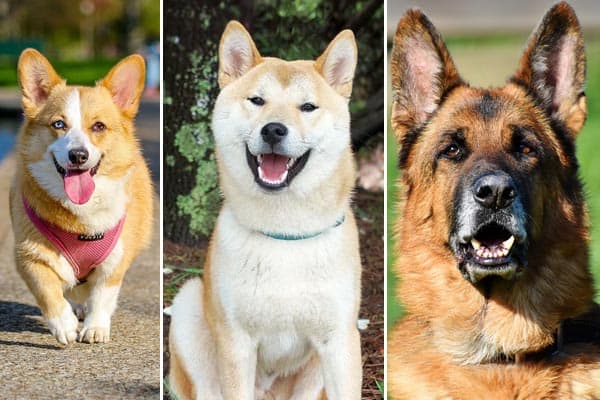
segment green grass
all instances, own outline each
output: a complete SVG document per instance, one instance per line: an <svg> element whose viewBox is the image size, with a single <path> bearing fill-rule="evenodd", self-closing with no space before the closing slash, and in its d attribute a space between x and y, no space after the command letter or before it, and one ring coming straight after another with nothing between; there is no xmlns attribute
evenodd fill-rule
<svg viewBox="0 0 600 400"><path fill-rule="evenodd" d="M595 278L596 288L596 300L600 302L600 157L598 151L600 147L600 41L595 41L587 44L588 66L588 81L586 89L586 93L588 100L588 119L584 128L577 141L577 152L580 163L581 176L585 185L588 204L590 210L592 227L591 260L590 265Z"/></svg>
<svg viewBox="0 0 600 400"><path fill-rule="evenodd" d="M59 75L67 79L69 84L84 85L94 85L96 81L105 76L112 67L119 61L115 59L101 59L81 61L55 61L51 59L50 61ZM0 86L7 87L17 87L16 61L8 61L4 60L0 62Z"/></svg>
<svg viewBox="0 0 600 400"><path fill-rule="evenodd" d="M387 154L387 185L388 201L387 224L387 253L388 257L387 266L387 328L390 329L401 316L403 311L401 306L396 300L396 291L397 279L393 271L394 261L394 226L395 222L399 216L396 209L398 170L398 162L397 157L398 153L398 149L395 138L391 130L391 127L388 121Z"/></svg>
<svg viewBox="0 0 600 400"><path fill-rule="evenodd" d="M580 175L584 183L591 217L592 235L590 264L595 279L596 301L600 301L600 40L596 39L585 43L588 59L588 68L586 92L588 103L588 119L584 128L577 140L577 153L580 163ZM490 38L457 38L448 40L449 46L460 71L466 79L476 84L485 86L490 83L490 68L493 74L494 84L498 84L516 69L518 59L526 39L516 40L511 36L504 39L496 37ZM398 174L397 165L397 150L395 138L388 127L387 167L388 213L388 296L387 300L388 312L388 330L392 327L402 314L402 308L395 298L395 289L397 280L392 271L394 263L393 252L393 226L397 216L395 212L397 191L396 186ZM505 61L500 61L495 57L498 53L511 55ZM491 54L494 65L489 68L487 54Z"/></svg>

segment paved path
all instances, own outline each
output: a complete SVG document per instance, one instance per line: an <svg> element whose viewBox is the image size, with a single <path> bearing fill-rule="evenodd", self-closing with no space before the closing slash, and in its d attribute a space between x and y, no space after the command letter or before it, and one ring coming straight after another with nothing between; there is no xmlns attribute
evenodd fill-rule
<svg viewBox="0 0 600 400"><path fill-rule="evenodd" d="M119 305L112 320L111 343L95 345L77 343L64 349L50 334L42 320L34 299L17 273L13 261L13 239L8 208L8 190L15 168L15 157L11 155L0 162L0 399L159 399L160 378L160 324L161 312L159 290L160 281L159 254L159 201L155 198L154 230L153 241L150 248L138 257L127 274L119 299ZM138 131L154 174L154 180L158 194L159 141L158 136L159 118L157 102L143 103L138 120Z"/></svg>

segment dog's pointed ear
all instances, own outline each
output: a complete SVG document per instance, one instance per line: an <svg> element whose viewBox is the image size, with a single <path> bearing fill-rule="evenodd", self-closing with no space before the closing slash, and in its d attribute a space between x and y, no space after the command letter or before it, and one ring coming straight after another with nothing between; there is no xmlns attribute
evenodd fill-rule
<svg viewBox="0 0 600 400"><path fill-rule="evenodd" d="M19 83L22 91L22 104L26 115L32 117L36 115L39 110L45 103L53 87L59 84L65 83L55 71L47 59L40 53L36 50L30 48L23 51L19 57L17 70Z"/></svg>
<svg viewBox="0 0 600 400"><path fill-rule="evenodd" d="M243 75L256 65L262 61L261 56L255 44L250 35L243 25L237 21L230 21L227 25L220 41L219 48L219 59L218 82L221 89L230 83Z"/></svg>
<svg viewBox="0 0 600 400"><path fill-rule="evenodd" d="M442 98L453 88L463 83L458 73L454 63L441 36L426 16L419 9L411 9L400 19L395 36L391 58L391 66L393 101L391 123L398 140L402 141L404 135L412 129L422 125L437 108Z"/></svg>
<svg viewBox="0 0 600 400"><path fill-rule="evenodd" d="M327 83L331 86L341 95L346 98L349 98L351 94L353 81L357 62L357 47L354 35L351 30L344 30L337 35L329 44L324 52L315 62L315 67L325 79Z"/></svg>
<svg viewBox="0 0 600 400"><path fill-rule="evenodd" d="M574 11L567 3L562 2L557 4L548 11L537 28L532 34L520 62L520 66L511 81L526 87L545 110L550 118L557 120L564 124L574 136L581 130L587 114L587 108L584 90L586 70L585 54L580 25Z"/></svg>
<svg viewBox="0 0 600 400"><path fill-rule="evenodd" d="M123 114L130 118L134 117L138 110L140 99L143 91L145 78L145 63L143 58L139 55L132 55L125 58L112 68L106 76L98 84L107 88L111 94L114 102L119 108Z"/></svg>

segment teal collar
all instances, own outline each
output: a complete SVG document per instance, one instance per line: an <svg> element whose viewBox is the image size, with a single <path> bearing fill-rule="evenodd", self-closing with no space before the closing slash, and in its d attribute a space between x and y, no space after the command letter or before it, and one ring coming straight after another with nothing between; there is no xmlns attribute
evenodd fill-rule
<svg viewBox="0 0 600 400"><path fill-rule="evenodd" d="M335 224L321 231L303 234L299 234L279 233L275 232L257 231L260 233L268 237L278 240L292 241L308 239L316 237L324 233L329 230L337 227L341 225L345 220L345 216L343 213L340 218L336 220Z"/></svg>

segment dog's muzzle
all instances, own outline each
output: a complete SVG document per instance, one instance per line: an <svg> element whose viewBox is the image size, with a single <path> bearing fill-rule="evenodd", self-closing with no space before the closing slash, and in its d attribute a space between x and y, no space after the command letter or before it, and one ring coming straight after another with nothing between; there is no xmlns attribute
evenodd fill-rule
<svg viewBox="0 0 600 400"><path fill-rule="evenodd" d="M465 278L474 284L487 277L495 276L510 280L516 278L526 265L525 253L527 246L526 216L518 189L510 175L502 171L482 173L474 179L471 185L460 185L465 188L457 192L455 199L455 211L453 227L449 242L458 262L458 267Z"/></svg>
<svg viewBox="0 0 600 400"><path fill-rule="evenodd" d="M310 149L299 157L294 157L287 152L285 144L288 133L288 128L283 124L276 122L271 122L262 127L260 134L261 134L262 144L255 155L246 145L246 157L248 165L255 178L255 182L262 188L268 191L276 191L288 186L293 180L302 170L305 166L310 154Z"/></svg>

